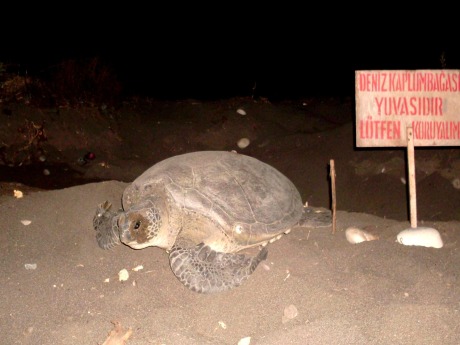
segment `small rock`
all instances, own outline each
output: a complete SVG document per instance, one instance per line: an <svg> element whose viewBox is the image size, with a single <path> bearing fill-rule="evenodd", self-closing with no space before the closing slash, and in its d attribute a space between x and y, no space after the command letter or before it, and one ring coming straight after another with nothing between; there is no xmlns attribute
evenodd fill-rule
<svg viewBox="0 0 460 345"><path fill-rule="evenodd" d="M127 270L125 269L121 269L123 270L120 270L118 274L119 278L119 281L125 281L129 279L129 274Z"/></svg>
<svg viewBox="0 0 460 345"><path fill-rule="evenodd" d="M26 226L31 224L31 221L29 220L21 220L21 223Z"/></svg>
<svg viewBox="0 0 460 345"><path fill-rule="evenodd" d="M404 245L411 246L420 246L438 248L438 249L443 247L443 241L441 237L439 232L435 229L426 227L418 227L404 230L400 232L397 236L397 242Z"/></svg>
<svg viewBox="0 0 460 345"><path fill-rule="evenodd" d="M237 345L249 345L251 341L251 337L245 337L241 339L240 339Z"/></svg>
<svg viewBox="0 0 460 345"><path fill-rule="evenodd" d="M50 174L50 170L46 169L45 170L44 168L43 173L45 176L49 176Z"/></svg>
<svg viewBox="0 0 460 345"><path fill-rule="evenodd" d="M244 110L240 108L236 110L236 112L241 115L243 116L247 114L246 113L245 110Z"/></svg>
<svg viewBox="0 0 460 345"><path fill-rule="evenodd" d="M460 189L460 179L458 178L456 178L452 180L452 184L455 189Z"/></svg>
<svg viewBox="0 0 460 345"><path fill-rule="evenodd" d="M37 264L35 263L31 264L26 264L24 265L26 270L35 270L37 268Z"/></svg>
<svg viewBox="0 0 460 345"><path fill-rule="evenodd" d="M249 147L250 141L248 138L241 138L237 143L238 147L242 149L247 147L248 145Z"/></svg>
<svg viewBox="0 0 460 345"><path fill-rule="evenodd" d="M14 190L14 197L17 198L23 198L23 192L19 190Z"/></svg>
<svg viewBox="0 0 460 345"><path fill-rule="evenodd" d="M292 304L285 308L284 313L282 319L282 323L285 323L293 319L298 316L298 312L297 308L293 305Z"/></svg>
<svg viewBox="0 0 460 345"><path fill-rule="evenodd" d="M345 230L345 234L346 238L350 243L355 244L367 241L377 240L379 238L378 237L363 230L359 228L355 227L350 227Z"/></svg>

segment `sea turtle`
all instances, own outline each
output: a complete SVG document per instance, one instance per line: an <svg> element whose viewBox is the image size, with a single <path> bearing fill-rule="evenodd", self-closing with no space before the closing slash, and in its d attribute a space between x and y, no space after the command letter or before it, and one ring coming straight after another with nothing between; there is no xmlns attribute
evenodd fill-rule
<svg viewBox="0 0 460 345"><path fill-rule="evenodd" d="M136 249L154 246L166 249L169 255L171 269L179 280L190 289L202 293L209 293L227 290L239 285L250 276L260 262L267 257L266 244L279 238L296 226L320 227L330 225L332 217L328 209L304 207L299 192L290 180L273 167L247 155L222 151L200 151L171 157L154 165L133 181L123 192L122 201L123 208L115 212L107 201L99 205L93 220L97 241L101 248L109 249L121 243ZM254 257L237 252L241 250L259 245L263 247Z"/></svg>

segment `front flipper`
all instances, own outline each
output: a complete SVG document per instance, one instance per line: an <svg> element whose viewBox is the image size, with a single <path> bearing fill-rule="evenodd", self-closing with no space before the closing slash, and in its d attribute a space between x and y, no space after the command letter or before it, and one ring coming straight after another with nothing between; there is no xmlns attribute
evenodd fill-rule
<svg viewBox="0 0 460 345"><path fill-rule="evenodd" d="M260 262L266 259L267 255L267 250L265 246L255 257L248 257L242 254L223 253L215 251L202 243L193 247L180 246L176 245L172 247L169 257L172 270L178 279L191 290L201 293L211 293L223 291L239 286L250 276Z"/></svg>
<svg viewBox="0 0 460 345"><path fill-rule="evenodd" d="M120 211L118 212L111 211L110 209L112 205L107 201L99 205L97 209L96 213L93 219L93 226L96 231L96 238L98 243L101 248L106 249L110 249L117 245L121 244L119 236L119 230L117 222Z"/></svg>

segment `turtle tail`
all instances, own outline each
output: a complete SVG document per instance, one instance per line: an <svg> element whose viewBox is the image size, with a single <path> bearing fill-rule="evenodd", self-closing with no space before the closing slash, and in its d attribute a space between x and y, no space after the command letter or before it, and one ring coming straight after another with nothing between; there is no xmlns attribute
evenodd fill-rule
<svg viewBox="0 0 460 345"><path fill-rule="evenodd" d="M112 205L107 201L99 205L97 209L96 213L93 219L93 226L96 231L96 238L98 243L101 248L106 249L110 249L117 245L121 244L119 236L119 230L117 222L120 212L115 212L110 210Z"/></svg>
<svg viewBox="0 0 460 345"><path fill-rule="evenodd" d="M172 270L176 276L185 286L194 291L201 293L211 293L224 291L241 285L254 271L260 262L266 259L267 255L267 250L265 246L255 257L248 257L242 254L224 253L214 251L208 246L202 243L193 247L181 247L176 245L172 247L169 257Z"/></svg>

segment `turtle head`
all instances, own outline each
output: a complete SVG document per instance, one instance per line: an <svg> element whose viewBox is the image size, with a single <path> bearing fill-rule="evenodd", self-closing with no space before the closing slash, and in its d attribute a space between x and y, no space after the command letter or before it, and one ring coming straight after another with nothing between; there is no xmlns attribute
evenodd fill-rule
<svg viewBox="0 0 460 345"><path fill-rule="evenodd" d="M152 201L148 200L133 207L121 214L118 219L119 234L121 242L135 249L141 249L150 246L158 246L162 248L163 244L162 236L160 236L160 231L162 223L162 218L159 209L154 205Z"/></svg>

